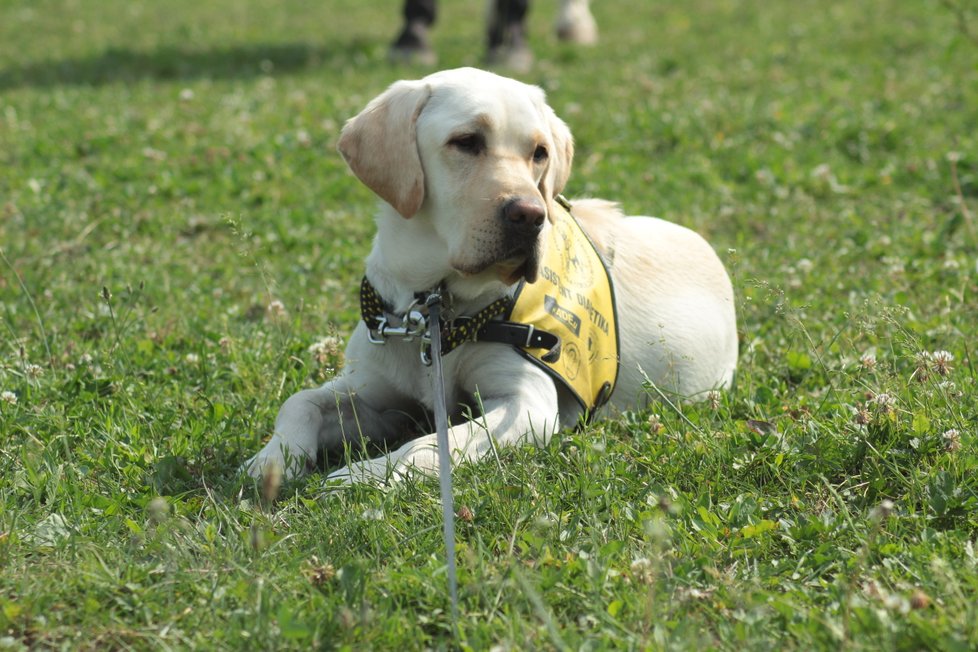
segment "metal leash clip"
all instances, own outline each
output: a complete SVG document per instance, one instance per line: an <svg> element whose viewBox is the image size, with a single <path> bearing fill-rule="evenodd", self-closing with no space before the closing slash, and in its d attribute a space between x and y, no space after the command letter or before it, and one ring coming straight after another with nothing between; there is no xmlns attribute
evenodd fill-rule
<svg viewBox="0 0 978 652"><path fill-rule="evenodd" d="M417 309L419 301L414 301L409 307L402 319L400 326L391 326L387 313L379 317L377 328L368 330L368 340L375 344L385 344L388 337L399 337L411 342L416 337L424 338L428 331L427 319L424 313Z"/></svg>

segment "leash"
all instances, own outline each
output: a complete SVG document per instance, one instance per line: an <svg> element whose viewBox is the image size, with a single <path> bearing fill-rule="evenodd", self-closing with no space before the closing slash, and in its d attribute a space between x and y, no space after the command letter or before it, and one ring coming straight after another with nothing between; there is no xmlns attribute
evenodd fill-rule
<svg viewBox="0 0 978 652"><path fill-rule="evenodd" d="M553 361L560 357L562 338L532 325L497 319L510 313L513 307L513 299L507 296L496 300L472 316L455 317L445 322L448 328L443 328L442 311L445 302L444 285L414 295L414 300L404 313L395 315L365 275L360 288L361 316L368 329L368 341L383 346L390 337L405 341L420 340L420 357L423 365L433 367L433 407L439 462L439 478L443 517L443 534L445 547L453 629L458 635L458 587L455 542L455 516L451 472L451 453L448 435L448 418L442 357L466 342L479 341L499 342L522 348L545 349L543 359Z"/></svg>
<svg viewBox="0 0 978 652"><path fill-rule="evenodd" d="M455 517L452 486L450 445L448 435L448 422L441 346L440 313L442 297L436 288L424 301L428 311L429 323L428 335L431 347L431 362L434 375L434 392L433 405L438 448L440 489L443 513L443 532L446 551L448 579L450 592L453 626L457 634L458 609L457 580L455 546Z"/></svg>

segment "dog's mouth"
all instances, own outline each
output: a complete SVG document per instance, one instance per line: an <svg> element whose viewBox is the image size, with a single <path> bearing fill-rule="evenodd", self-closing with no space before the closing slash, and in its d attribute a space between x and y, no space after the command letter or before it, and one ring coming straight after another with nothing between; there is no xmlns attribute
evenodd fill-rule
<svg viewBox="0 0 978 652"><path fill-rule="evenodd" d="M508 285L512 285L518 282L525 275L526 261L503 261L493 266L493 270L502 282Z"/></svg>
<svg viewBox="0 0 978 652"><path fill-rule="evenodd" d="M501 280L508 285L512 285L516 283L521 279L526 279L527 283L532 283L537 280L539 266L538 259L535 249L517 256L513 256L506 259L495 264L494 268Z"/></svg>
<svg viewBox="0 0 978 652"><path fill-rule="evenodd" d="M539 251L537 246L526 247L520 246L494 259L473 265L455 265L455 269L464 276L473 276L490 270L501 281L507 285L513 285L523 279L530 283L535 282L538 276L539 268Z"/></svg>

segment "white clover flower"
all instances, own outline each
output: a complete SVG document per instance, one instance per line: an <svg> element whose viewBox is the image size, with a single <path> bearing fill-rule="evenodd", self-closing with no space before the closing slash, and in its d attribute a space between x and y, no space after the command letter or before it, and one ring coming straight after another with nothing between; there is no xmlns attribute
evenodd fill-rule
<svg viewBox="0 0 978 652"><path fill-rule="evenodd" d="M956 429L949 429L942 434L946 450L953 452L960 450L961 446L960 439L960 432Z"/></svg>
<svg viewBox="0 0 978 652"><path fill-rule="evenodd" d="M544 529L548 529L558 524L559 522L557 515L551 512L546 512L541 514L540 514L534 519L533 523L537 528Z"/></svg>
<svg viewBox="0 0 978 652"><path fill-rule="evenodd" d="M802 258L797 262L796 266L799 271L806 274L812 271L814 267L814 263L810 259L806 258Z"/></svg>
<svg viewBox="0 0 978 652"><path fill-rule="evenodd" d="M160 150L150 147L145 147L142 151L143 156L148 159L155 161L161 161L166 159L166 154L164 151Z"/></svg>
<svg viewBox="0 0 978 652"><path fill-rule="evenodd" d="M380 509L368 508L361 514L361 518L365 520L374 520L379 521L384 519L385 513Z"/></svg>
<svg viewBox="0 0 978 652"><path fill-rule="evenodd" d="M655 565L653 561L647 558L641 557L633 560L630 565L629 569L634 580L644 584L652 584L655 580Z"/></svg>
<svg viewBox="0 0 978 652"><path fill-rule="evenodd" d="M883 596L884 590L877 581L872 579L862 585L862 590L869 598L879 599Z"/></svg>
<svg viewBox="0 0 978 652"><path fill-rule="evenodd" d="M893 407L896 403L896 399L891 395L887 393L879 393L874 396L870 401L872 403L879 406L888 407Z"/></svg>
<svg viewBox="0 0 978 652"><path fill-rule="evenodd" d="M757 182L765 186L772 186L775 182L775 178L773 174L770 170L765 168L755 171L754 177Z"/></svg>
<svg viewBox="0 0 978 652"><path fill-rule="evenodd" d="M881 503L872 509L870 513L870 519L878 521L888 518L893 513L895 506L893 502L888 499L884 499Z"/></svg>
<svg viewBox="0 0 978 652"><path fill-rule="evenodd" d="M42 375L43 371L43 367L39 365L31 363L27 363L24 367L25 374L31 378L37 378Z"/></svg>
<svg viewBox="0 0 978 652"><path fill-rule="evenodd" d="M863 353L859 360L860 364L864 369L872 371L876 368L877 364L877 359L874 353L870 352L865 352L867 353Z"/></svg>
<svg viewBox="0 0 978 652"><path fill-rule="evenodd" d="M199 355L195 353L188 353L185 357L185 362L192 365L199 363Z"/></svg>
<svg viewBox="0 0 978 652"><path fill-rule="evenodd" d="M954 356L950 352L943 350L939 350L928 354L934 371L943 376L945 376L949 374L951 370L950 363L954 360Z"/></svg>
<svg viewBox="0 0 978 652"><path fill-rule="evenodd" d="M812 178L824 181L828 181L833 176L830 164L823 163L813 168L810 174Z"/></svg>
<svg viewBox="0 0 978 652"><path fill-rule="evenodd" d="M633 573L640 574L648 572L653 569L653 563L647 558L637 558L632 561L630 565L630 569Z"/></svg>
<svg viewBox="0 0 978 652"><path fill-rule="evenodd" d="M4 391L0 393L0 401L13 405L17 404L17 396L11 391Z"/></svg>
<svg viewBox="0 0 978 652"><path fill-rule="evenodd" d="M867 403L873 406L877 414L892 414L897 403L896 398L889 394L885 393L879 393L869 400Z"/></svg>
<svg viewBox="0 0 978 652"><path fill-rule="evenodd" d="M282 301L275 299L270 302L266 308L266 312L269 317L273 319L283 318L286 314L286 309Z"/></svg>
<svg viewBox="0 0 978 652"><path fill-rule="evenodd" d="M650 434L654 436L659 434L663 431L664 427L659 414L651 414L648 418L648 422Z"/></svg>

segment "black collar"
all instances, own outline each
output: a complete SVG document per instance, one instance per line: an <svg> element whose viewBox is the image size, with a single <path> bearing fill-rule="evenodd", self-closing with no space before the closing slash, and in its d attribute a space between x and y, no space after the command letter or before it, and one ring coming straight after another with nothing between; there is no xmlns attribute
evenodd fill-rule
<svg viewBox="0 0 978 652"><path fill-rule="evenodd" d="M560 356L560 337L535 328L531 325L505 321L511 312L514 304L512 297L506 296L494 301L474 315L458 317L442 322L440 334L442 356L446 355L465 342L484 341L500 342L523 348L547 348L548 352L543 359L548 362L555 362ZM384 343L389 336L395 335L410 339L417 337L424 339L427 334L427 309L425 305L427 297L438 290L416 293L414 305L404 314L393 313L389 305L364 275L361 283L360 294L361 317L368 328L370 341L378 344Z"/></svg>

